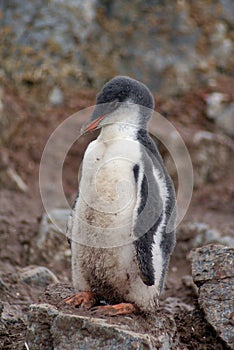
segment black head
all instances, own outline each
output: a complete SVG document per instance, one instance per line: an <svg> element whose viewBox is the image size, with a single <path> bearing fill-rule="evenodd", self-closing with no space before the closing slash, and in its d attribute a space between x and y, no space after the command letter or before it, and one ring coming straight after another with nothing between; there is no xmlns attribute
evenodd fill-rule
<svg viewBox="0 0 234 350"><path fill-rule="evenodd" d="M96 104L99 104L117 102L121 103L129 100L133 103L146 107L150 109L154 109L154 100L152 95L150 91L147 86L140 82L129 77L125 76L117 76L105 84L100 92L97 96Z"/></svg>
<svg viewBox="0 0 234 350"><path fill-rule="evenodd" d="M134 104L140 106L140 114L141 120L136 121L138 124L145 125L147 121L150 117L154 108L154 100L152 95L149 89L142 83L126 76L117 76L111 80L104 85L102 89L97 96L95 108L89 122L88 126L82 129L82 133L94 130L103 126L103 120L107 118L111 113L120 108L126 107L125 103L133 105Z"/></svg>

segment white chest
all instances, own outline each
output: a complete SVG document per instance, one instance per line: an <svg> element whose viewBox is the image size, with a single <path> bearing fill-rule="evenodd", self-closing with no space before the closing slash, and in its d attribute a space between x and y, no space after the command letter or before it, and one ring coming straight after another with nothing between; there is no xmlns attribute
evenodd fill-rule
<svg viewBox="0 0 234 350"><path fill-rule="evenodd" d="M83 237L84 243L90 243L92 240L92 245L105 246L118 246L128 243L132 238L133 214L136 203L137 190L134 177L133 169L134 165L140 161L140 147L138 142L130 139L116 139L108 141L103 141L98 139L89 145L84 157L82 173L79 190L79 199L77 204L78 220L78 229L79 235Z"/></svg>
<svg viewBox="0 0 234 350"><path fill-rule="evenodd" d="M133 166L140 161L140 152L138 142L124 139L105 142L94 141L88 148L85 154L83 164L82 177L80 185L80 191L88 204L95 207L95 209L106 211L108 206L108 212L113 213L117 213L127 207L136 200L136 187L134 179Z"/></svg>

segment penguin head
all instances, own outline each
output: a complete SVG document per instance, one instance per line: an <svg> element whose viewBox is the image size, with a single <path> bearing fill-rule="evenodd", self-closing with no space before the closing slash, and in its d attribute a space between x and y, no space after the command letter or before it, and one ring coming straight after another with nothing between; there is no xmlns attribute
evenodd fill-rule
<svg viewBox="0 0 234 350"><path fill-rule="evenodd" d="M126 76L116 76L105 84L102 89L98 94L96 100L96 105L90 119L88 124L82 132L82 134L98 129L102 127L116 122L119 115L124 116L128 116L132 111L135 112L136 117L135 123L141 125L145 125L150 117L154 108L154 99L148 87L142 83L136 80Z"/></svg>

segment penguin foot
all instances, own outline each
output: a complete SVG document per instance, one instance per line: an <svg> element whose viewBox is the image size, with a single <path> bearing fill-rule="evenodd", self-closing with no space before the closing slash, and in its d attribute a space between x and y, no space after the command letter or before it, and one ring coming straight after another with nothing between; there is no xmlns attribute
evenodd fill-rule
<svg viewBox="0 0 234 350"><path fill-rule="evenodd" d="M80 307L80 306L84 308L89 309L94 305L95 305L96 301L95 295L92 292L88 291L83 291L85 292L80 292L72 296L65 299L64 301L65 303L76 307Z"/></svg>
<svg viewBox="0 0 234 350"><path fill-rule="evenodd" d="M123 315L130 314L136 311L136 309L134 305L130 303L119 303L121 304L112 305L98 306L91 309L92 314L93 313L96 313L104 315L109 316Z"/></svg>

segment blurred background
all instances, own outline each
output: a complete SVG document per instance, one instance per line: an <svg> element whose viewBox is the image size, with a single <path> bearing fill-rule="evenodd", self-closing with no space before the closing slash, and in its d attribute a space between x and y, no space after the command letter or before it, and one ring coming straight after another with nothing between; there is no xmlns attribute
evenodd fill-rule
<svg viewBox="0 0 234 350"><path fill-rule="evenodd" d="M52 84L56 82L64 85L74 83L77 88L81 86L99 88L109 79L118 74L133 76L137 79L142 80L152 89L166 95L176 95L192 88L207 84L213 87L220 76L229 76L233 74L233 35L234 5L232 0L193 1L141 1L135 0L130 3L123 1L110 1L90 0L86 1L62 0L7 1L1 0L1 78L5 77L19 83L41 83Z"/></svg>
<svg viewBox="0 0 234 350"><path fill-rule="evenodd" d="M233 160L234 142L234 4L233 0L173 1L166 0L154 1L70 0L36 0L30 1L10 0L0 0L0 235L0 268L3 274L15 273L18 269L33 264L46 266L59 275L60 281L70 281L70 251L62 235L55 237L51 223L44 213L38 186L38 173L41 156L47 140L56 127L70 115L95 103L95 96L104 83L117 74L128 75L143 82L150 87L155 97L156 109L175 126L183 138L192 158L194 173L194 193L188 213L178 231L178 243L169 273L167 294L173 296L173 290L182 288L181 296L184 301L188 296L182 286L182 276L190 274L186 256L191 248L214 242L233 246L234 234L234 187L233 182L234 164ZM74 144L67 156L64 164L63 179L64 190L69 202L73 201L77 188L77 172L85 149L91 138L83 138ZM160 145L165 162L176 184L177 180L176 169L166 149ZM20 320L13 329L12 339L18 339L18 334L25 330L24 312L19 306ZM32 288L30 296L17 285L24 301L32 301L36 292ZM63 221L68 213L55 212ZM201 328L197 336L200 342L204 341ZM59 148L54 155L54 163L59 155ZM184 337L189 337L190 331L186 331ZM16 342L15 348L20 349L20 345Z"/></svg>

